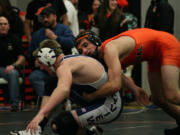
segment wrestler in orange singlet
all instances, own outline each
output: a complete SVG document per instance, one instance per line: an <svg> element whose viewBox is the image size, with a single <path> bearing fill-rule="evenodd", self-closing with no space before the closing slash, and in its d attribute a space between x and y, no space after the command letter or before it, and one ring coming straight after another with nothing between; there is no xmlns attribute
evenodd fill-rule
<svg viewBox="0 0 180 135"><path fill-rule="evenodd" d="M147 61L149 66L148 78L152 95L152 99L154 103L162 108L166 112L171 116L176 119L178 126L176 129L176 133L180 133L180 91L179 87L180 57L180 44L178 40L172 35L168 33L160 31L150 29L146 28L137 28L139 29L130 30L122 33L114 37L107 40L101 44L98 37L94 33L90 32L79 33L81 34L75 39L75 44L80 53L84 55L88 55L96 57L99 59L103 59L106 64L108 68L108 73L109 81L105 84L97 91L93 93L89 94L84 94L87 99L91 100L109 95L119 90L123 86L127 87L132 90L135 94L136 98L145 104L147 101L145 92L136 96L136 92L141 89L134 84L133 84L122 74L121 69L131 65L135 64L136 62Z"/></svg>
<svg viewBox="0 0 180 135"><path fill-rule="evenodd" d="M150 66L150 71L153 71L160 70L161 65L173 65L179 67L180 67L180 45L178 40L172 35L166 32L161 31L157 31L145 28L140 28L142 29L130 30L132 31L127 31L114 37L109 39L104 42L103 43L101 47L102 47L102 51L104 54L104 49L108 42L109 42L120 37L121 36L128 36L132 37L135 41L135 46L131 53L129 53L127 57L126 57L121 61L122 67L127 67L127 66L135 64L137 59L137 50L140 49L138 50L142 49L141 54L141 61L148 61L148 62Z"/></svg>

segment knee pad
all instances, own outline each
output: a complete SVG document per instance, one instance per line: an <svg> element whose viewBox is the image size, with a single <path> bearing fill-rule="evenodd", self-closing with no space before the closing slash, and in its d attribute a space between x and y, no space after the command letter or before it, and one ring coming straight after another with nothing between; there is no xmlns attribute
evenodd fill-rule
<svg viewBox="0 0 180 135"><path fill-rule="evenodd" d="M56 129L53 129L54 132L59 134L62 135L72 135L76 134L79 128L78 124L74 118L71 113L66 111L67 112L62 112L54 118L54 119L51 124L51 126L52 128L54 124L56 127Z"/></svg>

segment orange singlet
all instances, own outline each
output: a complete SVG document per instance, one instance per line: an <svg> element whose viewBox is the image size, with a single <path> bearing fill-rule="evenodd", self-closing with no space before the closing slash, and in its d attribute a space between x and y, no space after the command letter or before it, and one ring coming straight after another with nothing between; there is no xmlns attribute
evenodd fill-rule
<svg viewBox="0 0 180 135"><path fill-rule="evenodd" d="M166 32L154 30L146 28L138 28L140 29L135 29L124 32L103 42L102 46L102 50L104 54L104 48L106 44L112 40L113 40L120 37L121 36L128 36L132 37L135 41L136 44L135 47L129 55L124 58L121 62L122 66L122 68L125 68L130 65L134 65L137 61L137 53L138 49L142 48L141 55L141 60L139 61L147 61L149 65L149 71L156 71L161 69L159 68L163 65L172 65L176 66L180 68L180 44L178 40L172 35ZM120 42L119 45L121 45Z"/></svg>

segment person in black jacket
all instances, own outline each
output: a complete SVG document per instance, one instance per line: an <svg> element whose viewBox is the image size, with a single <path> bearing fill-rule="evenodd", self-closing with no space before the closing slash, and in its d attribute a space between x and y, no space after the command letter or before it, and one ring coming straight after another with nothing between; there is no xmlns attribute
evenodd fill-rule
<svg viewBox="0 0 180 135"><path fill-rule="evenodd" d="M18 110L19 98L19 79L18 81L19 76L19 72L17 67L21 66L25 61L24 51L23 51L21 39L16 35L12 33L9 33L10 26L8 21L6 17L2 16L0 16L0 57L0 77L1 77L7 80L8 82L10 97L11 107L11 111L16 111Z"/></svg>
<svg viewBox="0 0 180 135"><path fill-rule="evenodd" d="M168 2L168 0L152 0L151 3L151 4L148 9L147 12L146 16L145 27L168 32L172 34L174 33L174 12L173 8Z"/></svg>

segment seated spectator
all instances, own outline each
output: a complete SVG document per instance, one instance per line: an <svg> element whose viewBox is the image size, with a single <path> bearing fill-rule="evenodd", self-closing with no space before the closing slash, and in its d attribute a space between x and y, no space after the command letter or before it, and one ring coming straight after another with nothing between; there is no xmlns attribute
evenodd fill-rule
<svg viewBox="0 0 180 135"><path fill-rule="evenodd" d="M121 10L119 7L118 2L117 0L104 0L102 4L99 8L99 10L97 14L94 18L95 22L95 26L99 29L99 35L102 41L103 41L116 35L127 30L128 30L127 23L124 23L125 18L126 19L125 15Z"/></svg>
<svg viewBox="0 0 180 135"><path fill-rule="evenodd" d="M9 25L10 23L11 29L10 28L9 32L14 33L17 35L21 38L24 33L24 26L23 22L19 16L18 11L19 13L19 9L11 6L10 2L8 1L10 0L0 0L0 16L5 16L9 21Z"/></svg>
<svg viewBox="0 0 180 135"><path fill-rule="evenodd" d="M83 14L80 19L80 32L82 32L86 30L91 30L91 28L94 24L94 16L97 14L99 6L101 5L101 0L92 0L91 5L91 7L87 14Z"/></svg>
<svg viewBox="0 0 180 135"><path fill-rule="evenodd" d="M17 36L15 34L9 33L10 27L9 23L6 17L2 16L0 16L0 43L1 41L0 50L0 76L8 81L10 97L11 107L11 111L16 111L18 110L19 98L19 73L17 69L17 68L23 64L24 64L25 58L23 54L23 51L21 39Z"/></svg>
<svg viewBox="0 0 180 135"><path fill-rule="evenodd" d="M92 30L94 23L94 16L97 14L99 6L101 5L101 1L99 0L95 0L91 1L91 7L87 13L86 15L85 13L81 15L80 22L80 32L82 32L86 30Z"/></svg>
<svg viewBox="0 0 180 135"><path fill-rule="evenodd" d="M43 28L40 29L33 33L32 38L32 40L28 49L28 60L33 62L35 67L34 69L29 76L29 80L32 84L32 86L36 92L38 96L42 97L43 95L46 78L47 80L50 76L46 71L42 70L39 69L39 66L36 61L34 61L32 56L32 52L39 47L41 41L45 40L46 39L51 39L55 40L59 43L60 43L63 50L65 54L71 54L71 50L74 44L74 37L72 32L70 28L67 26L63 24L57 23L57 16L55 10L51 7L46 7L48 8L44 8L39 14L42 20L42 22Z"/></svg>
<svg viewBox="0 0 180 135"><path fill-rule="evenodd" d="M27 13L25 17L25 33L30 43L31 39L32 33L38 30L42 27L41 21L38 16L38 14L42 9L43 8L49 6L54 6L52 7L56 10L57 16L57 22L64 23L62 24L68 25L68 22L66 13L67 11L63 2L63 0L31 0L31 1L28 5L26 9L26 13Z"/></svg>

